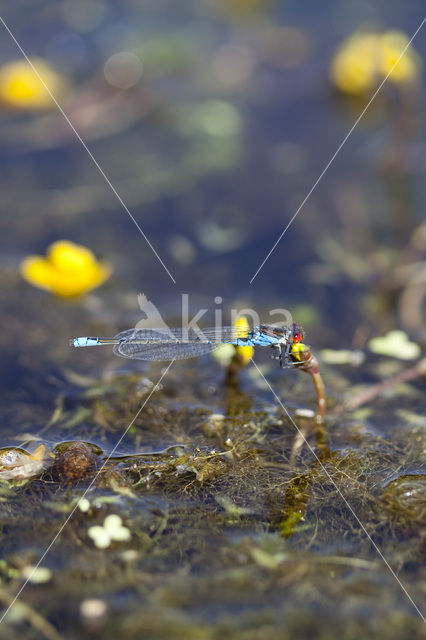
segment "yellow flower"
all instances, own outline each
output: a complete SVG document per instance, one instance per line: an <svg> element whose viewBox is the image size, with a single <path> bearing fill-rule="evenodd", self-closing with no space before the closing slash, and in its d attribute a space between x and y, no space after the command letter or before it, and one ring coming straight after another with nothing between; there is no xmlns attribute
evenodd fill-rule
<svg viewBox="0 0 426 640"><path fill-rule="evenodd" d="M23 110L48 109L56 107L43 83L26 60L15 60L0 66L0 101L7 106ZM66 84L64 77L57 73L41 58L33 58L31 61L46 85L55 97L59 97L65 88Z"/></svg>
<svg viewBox="0 0 426 640"><path fill-rule="evenodd" d="M376 78L376 72L377 66L376 59L376 36L372 34L368 35L355 34L343 43L333 59L330 70L331 78L336 87L345 92L356 94L365 92L372 86Z"/></svg>
<svg viewBox="0 0 426 640"><path fill-rule="evenodd" d="M239 356L239 366L248 364L254 353L253 347L249 346L235 346L228 343L224 343L217 347L213 352L213 357L224 367L228 366L235 360L236 356ZM234 323L234 328L237 329L237 337L245 338L249 330L251 329L245 316L240 316Z"/></svg>
<svg viewBox="0 0 426 640"><path fill-rule="evenodd" d="M407 35L400 31L395 30L391 30L384 33L380 38L381 60L381 72L383 76L387 75L400 56L402 52L409 42ZM389 79L396 84L408 82L415 80L419 75L422 63L419 55L410 45L402 57L393 69Z"/></svg>
<svg viewBox="0 0 426 640"><path fill-rule="evenodd" d="M416 51L409 45L398 64L393 69L393 66L409 42L408 37L401 31L391 30L382 34L376 33L356 33L344 41L332 60L330 71L331 80L338 89L344 92L356 95L365 93L372 89L390 72L389 81L397 85L413 81L419 76L421 68L421 60Z"/></svg>
<svg viewBox="0 0 426 640"><path fill-rule="evenodd" d="M240 357L243 365L248 364L253 356L254 352L254 348L250 346L236 346L235 349L237 353ZM235 321L234 326L237 330L237 336L242 338L246 336L250 328L249 324L245 316L241 316Z"/></svg>
<svg viewBox="0 0 426 640"><path fill-rule="evenodd" d="M94 255L89 249L65 240L54 242L48 249L47 256L29 256L22 261L20 266L21 276L35 286L51 291L59 296L66 297L78 296L100 285L107 280L112 271L111 265L105 261L97 261Z"/></svg>

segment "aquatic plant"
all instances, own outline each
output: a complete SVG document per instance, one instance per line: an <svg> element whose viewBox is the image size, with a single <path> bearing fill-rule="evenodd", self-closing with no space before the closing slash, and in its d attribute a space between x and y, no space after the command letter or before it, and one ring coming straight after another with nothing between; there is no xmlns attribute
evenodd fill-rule
<svg viewBox="0 0 426 640"><path fill-rule="evenodd" d="M413 360L418 358L421 354L421 347L416 343L410 341L408 336L404 331L398 330L389 331L385 336L378 336L371 339L368 344L369 349L374 353L394 357L403 360Z"/></svg>
<svg viewBox="0 0 426 640"><path fill-rule="evenodd" d="M0 67L0 101L5 105L14 109L27 110L44 110L54 108L55 105L48 92L46 86L56 97L60 97L67 85L67 81L64 76L54 71L46 61L41 58L32 58L31 62L37 70L44 82L37 75L26 60L16 60L6 63Z"/></svg>
<svg viewBox="0 0 426 640"><path fill-rule="evenodd" d="M110 514L105 518L102 526L96 525L89 527L88 532L89 537L92 539L96 547L100 549L104 549L110 546L111 543L115 541L126 541L130 540L131 536L130 530L127 527L123 526L121 517L116 514Z"/></svg>
<svg viewBox="0 0 426 640"><path fill-rule="evenodd" d="M240 368L249 363L254 354L254 348L250 346L238 346L230 344L222 344L212 352L212 356L221 364L225 366ZM236 335L243 337L251 330L247 319L245 316L241 316L236 319L233 326L239 333Z"/></svg>
<svg viewBox="0 0 426 640"><path fill-rule="evenodd" d="M383 33L374 33L356 32L343 42L337 51L330 65L330 78L335 87L342 92L354 95L364 94L375 88L378 82L383 79L392 69L388 81L397 86L402 86L414 82L420 77L421 67L421 58L410 45L394 68L393 67L409 41L408 35L399 30L390 30Z"/></svg>
<svg viewBox="0 0 426 640"><path fill-rule="evenodd" d="M112 273L112 267L107 261L98 261L92 251L85 247L66 240L60 240L50 245L47 252L47 256L31 255L27 257L21 262L20 269L22 277L34 286L48 290L61 297L72 297L80 295L103 284Z"/></svg>

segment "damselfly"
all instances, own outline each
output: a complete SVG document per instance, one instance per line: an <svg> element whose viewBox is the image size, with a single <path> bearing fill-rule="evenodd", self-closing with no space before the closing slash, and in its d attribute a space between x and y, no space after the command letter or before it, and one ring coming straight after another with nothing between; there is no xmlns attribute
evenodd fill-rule
<svg viewBox="0 0 426 640"><path fill-rule="evenodd" d="M268 325L260 325L248 330L235 327L218 327L203 329L186 328L182 329L142 329L136 328L122 331L113 338L89 337L81 337L73 339L70 344L76 347L82 347L106 345L112 345L115 354L125 358L156 361L192 358L210 352L222 344L232 344L236 346L268 346L277 351L276 357L282 366L297 364L300 359L296 354L304 350L302 329L298 324L294 323L284 328Z"/></svg>

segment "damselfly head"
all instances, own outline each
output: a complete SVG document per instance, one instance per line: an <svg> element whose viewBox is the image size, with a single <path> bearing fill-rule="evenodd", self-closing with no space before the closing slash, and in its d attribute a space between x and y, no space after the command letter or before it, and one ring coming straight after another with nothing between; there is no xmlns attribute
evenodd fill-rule
<svg viewBox="0 0 426 640"><path fill-rule="evenodd" d="M292 332L292 340L293 344L301 343L304 337L304 333L302 329L299 324L295 323L293 323Z"/></svg>

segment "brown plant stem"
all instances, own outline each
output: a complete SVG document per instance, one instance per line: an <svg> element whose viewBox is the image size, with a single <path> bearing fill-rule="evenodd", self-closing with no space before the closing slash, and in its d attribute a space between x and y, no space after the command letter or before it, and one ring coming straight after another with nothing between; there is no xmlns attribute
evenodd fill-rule
<svg viewBox="0 0 426 640"><path fill-rule="evenodd" d="M15 597L2 588L0 588L0 601L7 607L15 607L21 614L24 619L43 636L48 640L63 640L63 638L49 622L29 605L20 600L15 601Z"/></svg>
<svg viewBox="0 0 426 640"><path fill-rule="evenodd" d="M317 408L315 418L314 428L306 430L301 429L294 439L290 457L290 463L294 464L296 458L300 453L307 438L313 430L317 439L317 447L320 453L327 450L324 424L326 412L326 407L325 386L320 372L318 360L308 346L305 351L297 353L297 361L294 355L293 360L297 363L298 368L306 372L311 375L315 388L317 399Z"/></svg>
<svg viewBox="0 0 426 640"><path fill-rule="evenodd" d="M324 421L326 413L326 405L325 388L323 380L320 373L319 364L317 359L309 347L304 351L297 354L299 360L297 360L298 364L298 368L308 373L312 376L317 398L317 409L315 419L317 425L322 425Z"/></svg>

